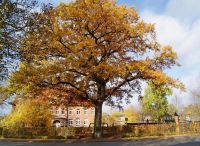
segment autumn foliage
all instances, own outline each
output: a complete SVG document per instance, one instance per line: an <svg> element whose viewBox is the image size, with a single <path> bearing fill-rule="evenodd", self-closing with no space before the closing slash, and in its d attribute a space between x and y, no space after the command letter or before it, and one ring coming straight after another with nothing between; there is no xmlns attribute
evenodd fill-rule
<svg viewBox="0 0 200 146"><path fill-rule="evenodd" d="M23 89L24 96L28 94L36 96L41 90L48 89L54 89L66 92L74 97L82 99L92 103L95 107L95 137L101 136L101 123L102 105L105 101L108 105L121 107L121 100L129 101L133 94L140 93L141 89L140 85L144 81L151 79L154 84L160 85L164 84L171 87L183 88L183 86L179 81L172 78L164 73L164 69L170 69L173 65L178 65L177 60L177 55L170 46L166 46L162 47L156 40L156 35L153 24L149 24L140 19L137 12L133 7L129 8L117 5L114 1L108 0L75 0L77 1L65 4L63 3L56 8L48 9L42 13L35 16L39 26L26 34L26 38L21 42L21 46L22 59L21 66L18 71L13 74L9 84L13 92L21 94ZM62 99L62 96L58 96L57 100Z"/></svg>
<svg viewBox="0 0 200 146"><path fill-rule="evenodd" d="M6 127L11 130L17 130L18 128L22 128L26 127L31 128L41 128L41 127L49 129L52 125L52 115L50 112L49 108L45 102L42 102L37 100L33 100L27 99L28 100L19 101L16 105L12 110L12 111L9 115L5 116L3 120L2 119L2 124L5 128Z"/></svg>

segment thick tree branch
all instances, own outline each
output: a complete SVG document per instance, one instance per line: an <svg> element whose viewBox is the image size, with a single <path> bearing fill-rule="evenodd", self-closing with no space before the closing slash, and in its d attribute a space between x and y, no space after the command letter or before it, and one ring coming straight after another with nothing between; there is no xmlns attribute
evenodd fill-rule
<svg viewBox="0 0 200 146"><path fill-rule="evenodd" d="M87 74L76 70L77 69L69 69L65 70L67 71L80 74L80 75L87 76Z"/></svg>
<svg viewBox="0 0 200 146"><path fill-rule="evenodd" d="M114 94L115 92L127 83L132 81L138 79L142 78L141 74L138 73L138 74L133 77L129 78L125 78L124 81L122 81L119 85L115 87L111 90L110 95Z"/></svg>

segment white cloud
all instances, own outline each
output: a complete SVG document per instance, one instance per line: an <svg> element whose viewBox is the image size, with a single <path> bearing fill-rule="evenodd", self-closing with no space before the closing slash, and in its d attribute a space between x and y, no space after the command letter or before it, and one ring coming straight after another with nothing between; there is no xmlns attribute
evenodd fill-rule
<svg viewBox="0 0 200 146"><path fill-rule="evenodd" d="M185 36L185 34L184 27L174 18L170 16L164 15L157 15L150 11L146 11L141 14L142 18L147 22L154 23L155 25L156 30L157 34L157 37L160 43L164 45L168 44L172 44L176 49L177 47L181 41Z"/></svg>
<svg viewBox="0 0 200 146"><path fill-rule="evenodd" d="M200 17L199 19L195 19L192 21L188 19L190 23L183 23L183 21L181 21L182 17L181 15L177 14L177 17L172 16L174 15L169 15L168 11L171 9L176 12L176 9L178 14L180 12L183 5L180 6L181 8L178 7L177 3L181 1L178 0L173 0L174 4L176 1L176 4L172 5L172 2L170 1L167 8L167 12L159 15L154 13L150 11L144 11L141 15L145 22L155 23L156 30L157 34L157 38L159 42L163 45L169 44L173 46L173 47L177 52L179 57L179 61L181 64L183 66L175 71L171 71L170 74L175 77L181 78L179 79L186 85L187 91L188 92L183 93L175 92L180 96L181 96L182 101L184 104L188 104L191 100L190 101L191 96L190 91L200 86L198 81L197 80L199 76L200 72L200 67L199 69L200 61L200 43L199 39L200 33ZM195 13L195 18L196 16L200 16L200 14L198 15L196 13L200 11L200 4L199 7L199 11L195 10L189 14L193 15L190 17L194 17L193 13ZM193 6L189 6L187 7L192 7ZM172 7L169 6L171 5L173 6ZM189 12L189 8L187 8L188 10ZM193 8L196 9L196 7Z"/></svg>
<svg viewBox="0 0 200 146"><path fill-rule="evenodd" d="M198 18L199 16L200 18L200 1L198 0L170 0L167 5L166 8L166 14L167 14L174 17L179 18L177 19L181 20L185 22L190 22Z"/></svg>
<svg viewBox="0 0 200 146"><path fill-rule="evenodd" d="M75 0L42 0L39 2L44 3L51 3L56 6L60 4L61 3L68 3L73 1Z"/></svg>
<svg viewBox="0 0 200 146"><path fill-rule="evenodd" d="M59 3L63 2L64 3L72 2L74 0L58 0Z"/></svg>
<svg viewBox="0 0 200 146"><path fill-rule="evenodd" d="M159 42L163 45L171 44L173 47L177 52L182 65L187 66L194 66L200 64L200 58L199 60L200 54L200 44L199 40L200 32L200 19L195 21L193 24L185 24L180 22L180 21L173 17L166 15L158 15L153 13L149 11L146 11L142 13L142 18L146 21L151 23L155 23L156 30L157 34L157 38Z"/></svg>
<svg viewBox="0 0 200 146"><path fill-rule="evenodd" d="M185 30L187 31L186 34L187 34L185 38L184 38L180 47L181 49L182 47L182 49L184 53L183 54L180 50L179 53L181 53L183 58L185 58L187 59L183 61L185 61L184 64L188 66L194 66L198 67L199 64L200 66L200 43L199 39L200 33L200 19L198 20L197 20L191 26L189 30Z"/></svg>
<svg viewBox="0 0 200 146"><path fill-rule="evenodd" d="M199 84L198 84L197 80L199 77L199 75L195 72L187 76L185 76L182 78L181 79L184 84L185 84L187 91L188 92L181 92L177 90L175 90L174 95L175 97L176 95L179 99L178 101L180 105L183 104L183 105L187 105L193 103L194 103L194 99L192 94L190 93L193 91L194 91L199 88ZM170 100L170 102L174 103L174 97L171 97Z"/></svg>

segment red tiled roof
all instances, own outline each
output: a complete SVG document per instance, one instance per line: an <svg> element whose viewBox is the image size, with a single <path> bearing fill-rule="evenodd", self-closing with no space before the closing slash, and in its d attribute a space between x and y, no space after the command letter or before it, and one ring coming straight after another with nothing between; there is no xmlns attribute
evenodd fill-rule
<svg viewBox="0 0 200 146"><path fill-rule="evenodd" d="M68 94L70 93L63 92L59 90L54 89L50 89L46 90L48 89L41 91L42 98L45 100L49 100L52 104L59 105L63 105L76 106L91 107L93 106L92 102L87 99L83 99L78 97L75 97L71 95Z"/></svg>

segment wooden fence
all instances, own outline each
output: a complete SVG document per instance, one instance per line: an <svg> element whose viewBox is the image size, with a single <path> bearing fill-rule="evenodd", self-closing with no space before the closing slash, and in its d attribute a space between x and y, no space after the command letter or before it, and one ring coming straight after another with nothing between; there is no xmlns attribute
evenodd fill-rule
<svg viewBox="0 0 200 146"><path fill-rule="evenodd" d="M122 132L124 137L144 136L156 136L173 135L190 134L200 134L200 123L182 123L178 125L174 123L170 123L172 124L146 124L136 125L124 126Z"/></svg>
<svg viewBox="0 0 200 146"><path fill-rule="evenodd" d="M169 124L146 124L130 125L120 126L102 127L104 137L113 136L129 137L150 136L159 136L170 135L191 134L200 134L200 123L183 123L179 125L174 124L176 123L173 123ZM1 127L0 130L0 137L6 137L27 138L76 138L87 137L91 137L93 133L93 127L62 127L58 128L52 127L48 129L40 127L41 128L17 128L13 129L6 127Z"/></svg>

